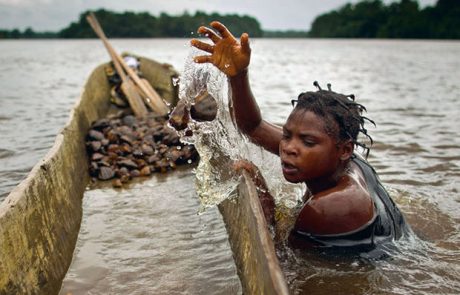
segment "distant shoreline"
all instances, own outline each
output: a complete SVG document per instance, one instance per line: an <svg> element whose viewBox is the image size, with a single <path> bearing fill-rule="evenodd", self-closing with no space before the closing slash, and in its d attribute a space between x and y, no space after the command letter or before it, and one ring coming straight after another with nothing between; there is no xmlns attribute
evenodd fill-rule
<svg viewBox="0 0 460 295"><path fill-rule="evenodd" d="M235 36L239 36L245 31L253 38L315 38L378 39L443 40L460 40L460 0L438 0L435 5L421 8L416 0L402 0L385 5L381 0L363 0L354 4L348 3L337 9L318 16L313 22L310 30L264 30L256 18L247 15L208 13L198 11L193 14L185 12L181 15L172 16L165 13L155 16L145 12L136 13L132 12L125 12L119 13L103 9L94 12L101 23L109 38L191 38L190 30L196 30L199 26L208 24L214 20L218 20L225 24ZM0 40L5 39L78 39L97 38L86 21L86 16L92 11L86 11L80 14L78 21L73 22L61 30L54 32L35 32L32 28L7 30L0 29Z"/></svg>

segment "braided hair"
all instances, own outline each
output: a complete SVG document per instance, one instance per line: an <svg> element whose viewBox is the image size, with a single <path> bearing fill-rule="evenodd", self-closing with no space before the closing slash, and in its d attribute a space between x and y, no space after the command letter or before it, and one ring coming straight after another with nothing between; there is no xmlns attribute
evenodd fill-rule
<svg viewBox="0 0 460 295"><path fill-rule="evenodd" d="M290 101L295 108L294 111L301 110L306 111L310 111L324 118L326 131L330 136L336 136L338 142L350 140L356 145L363 148L367 159L370 149L364 142L358 141L359 132L369 139L371 145L373 144L373 140L364 126L366 120L376 126L374 121L361 114L367 110L364 106L355 102L355 95L345 95L331 91L331 84L327 84L328 90L322 90L317 81L313 83L318 89L318 91L312 92L306 92L299 94L298 99ZM338 131L336 127L338 125Z"/></svg>

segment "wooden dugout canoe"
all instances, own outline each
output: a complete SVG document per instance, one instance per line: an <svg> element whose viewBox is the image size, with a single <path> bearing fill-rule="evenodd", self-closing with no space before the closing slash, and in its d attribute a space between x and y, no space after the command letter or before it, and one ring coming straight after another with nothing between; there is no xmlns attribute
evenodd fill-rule
<svg viewBox="0 0 460 295"><path fill-rule="evenodd" d="M79 100L71 113L68 123L58 135L53 146L45 157L35 165L25 180L14 189L0 205L0 294L57 294L70 264L77 239L82 216L82 197L89 180L85 138L91 123L105 116L111 107L109 99L110 89L104 69L106 63L96 68L90 76ZM238 187L238 198L221 203L219 208L225 222L244 294L288 294L288 288L274 251L274 246L266 224L254 185L248 176L244 175ZM172 68L145 58L140 58L141 71L146 79L150 82L163 98L173 104L177 103L177 89L171 81L178 75Z"/></svg>
<svg viewBox="0 0 460 295"><path fill-rule="evenodd" d="M237 188L237 195L236 199L227 199L218 206L226 225L230 243L243 290L243 294L285 295L289 294L287 283L284 275L280 267L278 259L275 253L274 245L266 223L255 186L247 173L243 172L243 177Z"/></svg>
<svg viewBox="0 0 460 295"><path fill-rule="evenodd" d="M91 123L105 116L110 108L110 87L104 70L106 63L96 68L89 77L79 101L73 109L67 124L57 136L54 145L43 159L35 165L25 180L16 187L0 205L0 294L57 294L71 261L79 230L82 216L82 199L84 191L89 181L88 166L85 143L85 138ZM171 67L145 58L140 58L140 69L144 76L164 99L174 104L177 99L177 88L173 85L172 78L178 75Z"/></svg>

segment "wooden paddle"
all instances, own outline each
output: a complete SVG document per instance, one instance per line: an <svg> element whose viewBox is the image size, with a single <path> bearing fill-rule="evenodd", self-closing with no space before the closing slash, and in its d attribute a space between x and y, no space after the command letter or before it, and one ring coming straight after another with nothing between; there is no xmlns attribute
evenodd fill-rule
<svg viewBox="0 0 460 295"><path fill-rule="evenodd" d="M126 97L136 117L141 118L146 116L148 112L143 102L142 98L136 88L136 86L131 79L128 78L118 60L116 56L111 53L113 52L109 50L110 45L105 40L101 38L110 55L117 72L122 80L121 87L122 91ZM104 33L99 31L98 30L96 25L91 17L87 16L87 20L97 35L101 34L105 37Z"/></svg>
<svg viewBox="0 0 460 295"><path fill-rule="evenodd" d="M107 39L103 31L103 30L94 14L95 13L90 13L88 17L91 18L91 22L94 29L96 33L102 40L111 54L116 57L118 61L122 66L129 76L136 84L141 91L141 94L144 99L144 101L152 110L160 115L166 115L170 112L168 107L160 96L153 88L149 82L145 79L141 78L129 67L121 56L116 53L114 49L110 44Z"/></svg>

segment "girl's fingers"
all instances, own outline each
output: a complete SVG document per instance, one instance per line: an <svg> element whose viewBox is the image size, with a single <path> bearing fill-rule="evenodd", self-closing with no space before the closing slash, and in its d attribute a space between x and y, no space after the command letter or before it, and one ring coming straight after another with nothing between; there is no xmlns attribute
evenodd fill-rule
<svg viewBox="0 0 460 295"><path fill-rule="evenodd" d="M196 39L192 39L191 41L191 45L199 49L207 52L212 54L214 50L214 46L211 45L207 43L200 41Z"/></svg>
<svg viewBox="0 0 460 295"><path fill-rule="evenodd" d="M202 34L211 39L212 42L217 43L217 42L222 39L212 30L206 27L202 26L198 29L198 33Z"/></svg>
<svg viewBox="0 0 460 295"><path fill-rule="evenodd" d="M240 172L241 170L245 170L251 174L251 172L252 174L254 169L252 163L244 160L237 160L232 164L235 171Z"/></svg>
<svg viewBox="0 0 460 295"><path fill-rule="evenodd" d="M232 163L232 167L235 171L240 172L243 168L244 170L244 164L242 160L238 160Z"/></svg>
<svg viewBox="0 0 460 295"><path fill-rule="evenodd" d="M234 37L226 27L221 23L217 21L213 21L211 24L211 28L212 27L218 31L223 38L227 38L229 37L234 38Z"/></svg>
<svg viewBox="0 0 460 295"><path fill-rule="evenodd" d="M210 55L204 55L202 56L198 56L194 57L194 61L197 63L211 63L212 61L212 56Z"/></svg>
<svg viewBox="0 0 460 295"><path fill-rule="evenodd" d="M245 53L250 53L251 49L250 51L249 41L249 37L247 33L243 33L240 38L240 42L242 49Z"/></svg>

